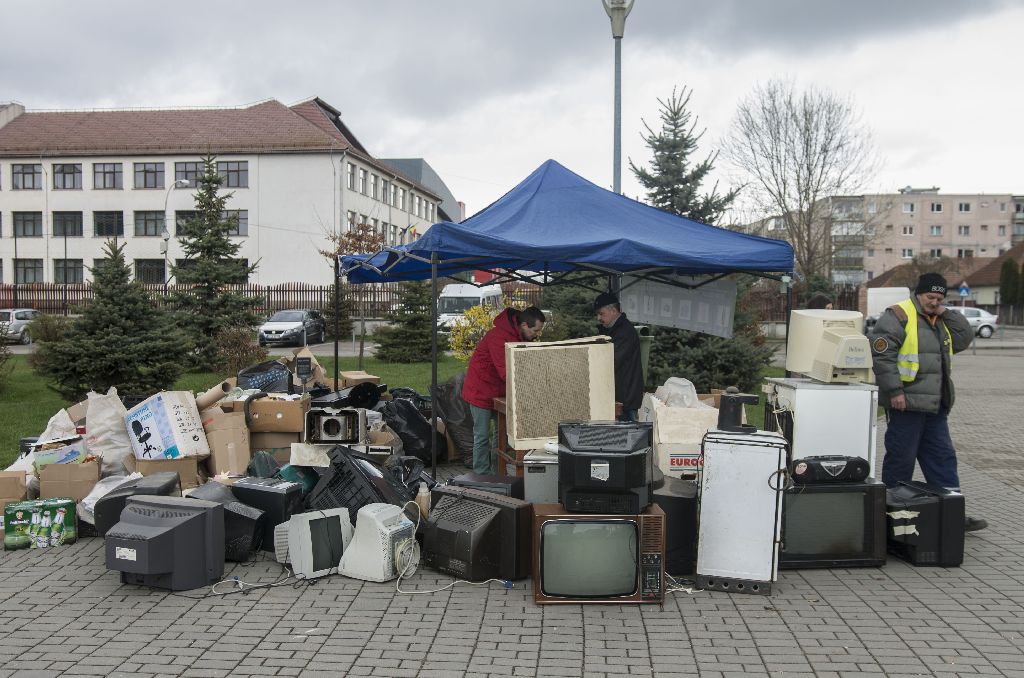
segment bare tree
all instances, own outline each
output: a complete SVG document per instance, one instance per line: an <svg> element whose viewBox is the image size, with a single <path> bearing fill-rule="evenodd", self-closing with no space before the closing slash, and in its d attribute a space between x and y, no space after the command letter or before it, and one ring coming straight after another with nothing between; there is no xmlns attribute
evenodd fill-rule
<svg viewBox="0 0 1024 678"><path fill-rule="evenodd" d="M348 229L341 233L328 233L327 237L331 244L330 249L323 249L318 252L331 263L332 269L337 266L337 260L341 255L362 254L370 254L380 251L383 247L386 241L384 233L365 223L351 224ZM366 295L363 294L358 308L352 309L359 312L360 319L359 348L357 363L357 369L363 369L366 331L366 322L367 308ZM330 314L333 323L333 312L334 301L332 297Z"/></svg>
<svg viewBox="0 0 1024 678"><path fill-rule="evenodd" d="M777 218L779 229L794 248L797 270L809 279L813 277L829 278L834 247L832 235L832 207L827 197L855 195L875 171L877 163L870 132L851 102L828 91L812 87L800 92L791 81L773 80L759 86L739 104L736 117L724 145L724 157L745 174L763 215Z"/></svg>

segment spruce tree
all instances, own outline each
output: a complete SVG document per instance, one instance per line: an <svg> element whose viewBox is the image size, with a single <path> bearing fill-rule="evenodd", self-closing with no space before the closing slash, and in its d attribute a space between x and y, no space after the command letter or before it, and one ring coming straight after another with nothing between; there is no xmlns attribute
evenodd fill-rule
<svg viewBox="0 0 1024 678"><path fill-rule="evenodd" d="M700 194L700 186L713 169L717 153L712 154L696 164L690 156L697 150L698 143L704 132L695 133L697 122L687 108L692 92L684 88L680 94L675 89L667 100L659 99L662 128L656 132L644 121L646 134L642 136L652 155L649 169L637 166L630 160L630 167L637 179L646 190L648 203L666 211L705 223L715 223L735 199L738 191L732 190L722 196L717 194L717 184L710 193Z"/></svg>
<svg viewBox="0 0 1024 678"><path fill-rule="evenodd" d="M209 371L217 366L217 334L224 329L236 327L254 328L258 321L255 310L260 301L230 289L231 284L245 283L257 266L242 264L236 257L241 247L240 243L231 241L230 234L237 229L237 216L225 217L225 206L232 193L220 194L222 180L217 171L215 157L203 157L204 168L195 197L196 216L182 224L178 240L185 254L184 264L171 266L176 282L189 286L171 297L181 325L186 331L193 349L191 354L192 366Z"/></svg>
<svg viewBox="0 0 1024 678"><path fill-rule="evenodd" d="M68 401L80 401L88 391L106 392L113 385L120 394L149 395L171 387L183 371L187 347L186 340L169 314L154 304L149 294L139 282L131 280L131 272L123 254L124 246L109 240L105 246L106 256L92 269L94 299L85 308L81 316L70 324L63 336L55 341L38 343L36 370L51 378L53 387Z"/></svg>
<svg viewBox="0 0 1024 678"><path fill-rule="evenodd" d="M737 191L731 190L723 195L717 194L717 185L708 193L701 193L701 184L712 171L717 152L696 163L691 158L704 131L696 132L697 122L688 109L691 92L684 88L680 94L675 89L667 100L659 100L662 128L655 132L646 122L644 139L652 154L650 168L637 167L630 159L630 167L637 179L646 189L648 203L668 212L709 224L717 222L736 197ZM753 388L771 357L771 349L765 346L754 316L745 309L742 294L749 286L749 281L739 281L737 309L734 318L733 338L727 339L675 328L655 327L648 368L648 386L657 386L673 375L688 378L702 393L713 387L739 386L744 389Z"/></svg>
<svg viewBox="0 0 1024 678"><path fill-rule="evenodd" d="M378 359L390 362L407 363L427 361L431 359L431 334L433 320L431 316L431 289L429 283L421 282L401 282L398 287L401 301L389 316L392 326L378 330L378 345L375 355Z"/></svg>

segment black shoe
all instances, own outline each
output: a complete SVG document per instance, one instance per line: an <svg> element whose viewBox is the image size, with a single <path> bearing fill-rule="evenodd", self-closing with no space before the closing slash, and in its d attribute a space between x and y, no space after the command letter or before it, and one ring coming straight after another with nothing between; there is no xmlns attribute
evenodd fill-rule
<svg viewBox="0 0 1024 678"><path fill-rule="evenodd" d="M965 532L970 532L982 530L988 527L986 519L967 516L965 518L964 528Z"/></svg>

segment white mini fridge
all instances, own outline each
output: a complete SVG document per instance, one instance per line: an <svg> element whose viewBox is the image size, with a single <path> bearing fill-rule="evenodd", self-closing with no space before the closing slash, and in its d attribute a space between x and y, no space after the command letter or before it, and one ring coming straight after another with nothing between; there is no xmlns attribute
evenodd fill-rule
<svg viewBox="0 0 1024 678"><path fill-rule="evenodd" d="M702 444L703 468L700 474L699 524L696 575L696 588L736 593L771 594L771 583L777 579L778 549L780 538L782 504L786 465L786 440L779 433L763 431L736 433L715 429L707 433Z"/></svg>
<svg viewBox="0 0 1024 678"><path fill-rule="evenodd" d="M839 455L862 457L868 461L869 477L876 478L878 386L871 384L826 384L804 378L768 378L766 388L770 410L766 412L765 427L783 433L791 443L791 460L810 456Z"/></svg>

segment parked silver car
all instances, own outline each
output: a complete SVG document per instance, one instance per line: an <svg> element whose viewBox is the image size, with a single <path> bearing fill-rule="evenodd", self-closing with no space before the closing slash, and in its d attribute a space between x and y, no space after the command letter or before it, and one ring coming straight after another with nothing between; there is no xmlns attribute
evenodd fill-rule
<svg viewBox="0 0 1024 678"><path fill-rule="evenodd" d="M983 309L971 307L962 307L950 306L949 309L963 314L977 335L983 338L990 338L998 327L998 317Z"/></svg>
<svg viewBox="0 0 1024 678"><path fill-rule="evenodd" d="M0 309L0 331L4 332L4 340L24 344L30 344L32 339L28 330L29 323L42 313L33 309L24 308L6 309Z"/></svg>
<svg viewBox="0 0 1024 678"><path fill-rule="evenodd" d="M261 346L284 344L304 345L322 343L325 338L326 321L318 311L307 309L290 309L276 312L270 319L258 329L258 341Z"/></svg>

